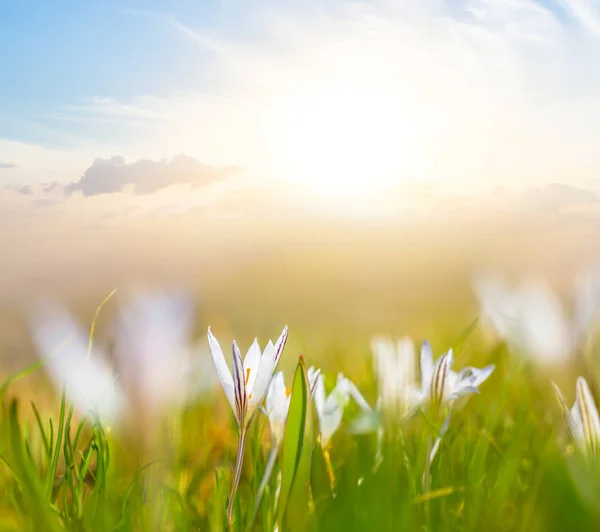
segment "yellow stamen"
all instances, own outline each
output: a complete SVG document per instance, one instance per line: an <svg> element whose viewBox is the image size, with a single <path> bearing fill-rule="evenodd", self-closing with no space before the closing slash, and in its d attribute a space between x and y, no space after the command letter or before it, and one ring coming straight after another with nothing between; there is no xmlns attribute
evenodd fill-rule
<svg viewBox="0 0 600 532"><path fill-rule="evenodd" d="M291 394L291 390L290 388L286 388L285 394L286 392L286 397L289 397Z"/></svg>
<svg viewBox="0 0 600 532"><path fill-rule="evenodd" d="M245 385L249 384L248 383L249 378L251 370L252 369L248 368L247 367L246 372Z"/></svg>

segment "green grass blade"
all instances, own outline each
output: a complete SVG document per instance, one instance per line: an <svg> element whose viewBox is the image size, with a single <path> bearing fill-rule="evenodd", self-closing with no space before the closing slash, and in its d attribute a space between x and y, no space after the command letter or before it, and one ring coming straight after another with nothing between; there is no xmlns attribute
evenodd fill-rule
<svg viewBox="0 0 600 532"><path fill-rule="evenodd" d="M282 449L282 480L279 504L279 516L280 530L304 530L307 522L310 493L310 479L313 437L313 416L309 384L305 364L301 356L294 377Z"/></svg>

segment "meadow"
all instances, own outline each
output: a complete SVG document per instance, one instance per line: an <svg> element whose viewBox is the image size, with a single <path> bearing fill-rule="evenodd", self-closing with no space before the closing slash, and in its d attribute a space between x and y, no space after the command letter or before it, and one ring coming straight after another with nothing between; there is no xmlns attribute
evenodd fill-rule
<svg viewBox="0 0 600 532"><path fill-rule="evenodd" d="M527 353L489 331L470 286L474 254L413 245L414 254L391 253L384 243L363 240L358 253L351 238L344 244L336 237L327 242L287 245L285 258L277 254L277 246L246 256L241 270L203 270L204 290L192 292L197 308L190 326L197 390L174 408L159 411L150 405L170 378L169 365L158 364L151 379L142 366L128 375L130 411L116 422L88 412L68 389L62 394L44 356L39 362L30 330L14 312L4 315L23 328L18 339L27 355L11 361L0 390L2 406L0 421L0 530L422 530L596 530L600 524L599 485L593 453L583 453L572 439L551 384L556 381L572 405L577 375L584 375L595 392L596 369L593 329L565 364L553 368L539 367ZM232 368L230 344L235 338L244 357L256 334L263 349L270 337L274 343L287 323L290 333L279 360L290 404L278 448L268 416L257 405L249 423L233 413L217 377L206 336L208 325L221 345L228 365ZM381 405L383 379L371 341L377 336L394 340L409 336L414 339L413 371L415 384L424 378L418 355L423 340L428 340L435 360L453 348L452 369L495 367L476 391L449 401L447 392L431 397L405 415ZM119 365L113 325L124 292L120 289L100 306L111 285L98 283L79 300L68 294L64 298L90 345L107 355L110 369ZM340 418L333 426L318 403L308 367L319 367L323 386ZM247 433L239 483L228 517L241 425ZM350 392L336 400L340 372L354 384L372 411L367 412ZM400 377L392 384L398 410L409 402ZM554 262L560 274L558 286L567 286L565 263ZM143 351L143 340L125 345ZM125 374L115 371L115 382L125 381ZM436 454L431 458L432 445L441 436ZM79 381L92 384L83 373Z"/></svg>

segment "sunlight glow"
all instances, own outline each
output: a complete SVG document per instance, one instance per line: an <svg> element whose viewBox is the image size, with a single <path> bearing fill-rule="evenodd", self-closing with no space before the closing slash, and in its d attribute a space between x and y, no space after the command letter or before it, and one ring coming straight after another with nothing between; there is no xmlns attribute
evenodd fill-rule
<svg viewBox="0 0 600 532"><path fill-rule="evenodd" d="M423 132L417 113L402 96L380 87L358 86L354 84L330 84L311 90L304 90L273 107L269 135L277 172L283 177L304 184L320 196L361 198L369 194L382 193L385 187L403 177L409 177L424 153Z"/></svg>

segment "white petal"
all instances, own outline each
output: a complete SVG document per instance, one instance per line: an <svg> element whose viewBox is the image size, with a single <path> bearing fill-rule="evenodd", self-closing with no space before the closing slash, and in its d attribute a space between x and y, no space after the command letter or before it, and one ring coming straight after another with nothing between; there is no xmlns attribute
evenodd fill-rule
<svg viewBox="0 0 600 532"><path fill-rule="evenodd" d="M495 365L491 364L479 370L475 368L472 368L473 374L473 379L471 383L475 387L479 388L480 385L488 379L495 369Z"/></svg>
<svg viewBox="0 0 600 532"><path fill-rule="evenodd" d="M574 323L578 339L587 334L598 316L598 312L600 308L600 278L597 271L592 271L580 276L576 281L576 303L574 319Z"/></svg>
<svg viewBox="0 0 600 532"><path fill-rule="evenodd" d="M316 387L317 380L322 370L318 369L317 370L314 366L310 366L307 372L311 394L314 398Z"/></svg>
<svg viewBox="0 0 600 532"><path fill-rule="evenodd" d="M590 451L594 453L598 452L600 445L600 420L595 402L588 385L586 381L583 377L579 377L577 381L577 401L581 417L583 432L586 444Z"/></svg>
<svg viewBox="0 0 600 532"><path fill-rule="evenodd" d="M283 352L283 350L287 341L288 335L288 326L286 325L277 341L276 341L274 350L275 350L274 368L276 368L279 361Z"/></svg>
<svg viewBox="0 0 600 532"><path fill-rule="evenodd" d="M462 369L458 375L451 371L450 384L451 388L461 385L467 384L476 388L478 388L491 374L495 370L495 365L492 364L482 369L475 368L468 366Z"/></svg>
<svg viewBox="0 0 600 532"><path fill-rule="evenodd" d="M434 368L433 357L430 345L428 341L424 341L421 348L420 357L420 362L421 384L423 390L430 387Z"/></svg>
<svg viewBox="0 0 600 532"><path fill-rule="evenodd" d="M325 402L325 404L319 417L319 421L322 443L324 447L331 438L340 425L342 419L344 407L337 396L332 392Z"/></svg>
<svg viewBox="0 0 600 532"><path fill-rule="evenodd" d="M552 385L558 402L562 410L565 422L570 433L572 438L575 440L579 439L581 434L573 424L573 417L567 405L566 401L562 392L556 383L552 381ZM576 415L579 416L579 412L577 410Z"/></svg>
<svg viewBox="0 0 600 532"><path fill-rule="evenodd" d="M453 360L453 352L451 348L448 352L441 356L436 363L431 381L430 394L430 399L436 411L448 397L449 391L449 376L450 370Z"/></svg>
<svg viewBox="0 0 600 532"><path fill-rule="evenodd" d="M236 411L233 378L225 360L222 350L217 340L212 333L210 327L208 329L208 338L210 350L217 375L220 381L228 401L235 414Z"/></svg>
<svg viewBox="0 0 600 532"><path fill-rule="evenodd" d="M388 339L381 337L374 337L371 342L371 349L373 354L374 370L375 376L380 384L381 385L389 374L395 364L396 355L395 350L394 343Z"/></svg>
<svg viewBox="0 0 600 532"><path fill-rule="evenodd" d="M447 399L451 401L456 399L460 397L475 393L479 393L479 390L475 387L466 383L463 383L455 388L450 390Z"/></svg>
<svg viewBox="0 0 600 532"><path fill-rule="evenodd" d="M400 380L404 386L414 383L415 377L415 347L412 339L405 337L397 342L397 364L398 368L397 370L400 375Z"/></svg>
<svg viewBox="0 0 600 532"><path fill-rule="evenodd" d="M255 339L248 351L244 361L244 376L246 384L246 389L248 394L251 394L258 374L258 370L261 363L261 351L257 339Z"/></svg>
<svg viewBox="0 0 600 532"><path fill-rule="evenodd" d="M324 378L322 373L318 375L315 386L314 395L315 406L317 410L319 417L321 417L325 408L325 404L326 398L325 393Z"/></svg>
<svg viewBox="0 0 600 532"><path fill-rule="evenodd" d="M233 368L234 394L236 418L241 429L246 420L247 405L248 401L246 393L242 358L238 346L234 340L232 344Z"/></svg>
<svg viewBox="0 0 600 532"><path fill-rule="evenodd" d="M341 380L343 382L343 386L347 391L347 392L354 400L360 408L364 411L369 412L372 410L370 406L364 398L354 383L340 373L338 376L338 384Z"/></svg>
<svg viewBox="0 0 600 532"><path fill-rule="evenodd" d="M555 364L565 362L571 354L573 339L570 327L561 304L555 295L544 285L536 283L531 283L522 287L517 295L517 301L519 312L515 338L527 352L535 356L539 362L546 364Z"/></svg>
<svg viewBox="0 0 600 532"><path fill-rule="evenodd" d="M578 402L576 401L570 411L570 425L573 439L576 444L580 448L585 452L586 448L584 433L581 414L579 407Z"/></svg>
<svg viewBox="0 0 600 532"><path fill-rule="evenodd" d="M248 408L248 415L251 416L254 412L256 408L263 400L269 386L275 367L275 349L272 342L269 341L262 355L260 364L258 368L252 391L249 395Z"/></svg>
<svg viewBox="0 0 600 532"><path fill-rule="evenodd" d="M190 341L193 313L193 304L190 299L175 293L158 292L153 294L138 293L126 305L121 307L118 319L115 352L119 378L128 394L150 411L157 413L166 407L180 405L189 399L192 392L189 376L192 365Z"/></svg>
<svg viewBox="0 0 600 532"><path fill-rule="evenodd" d="M46 360L46 369L59 388L66 390L68 399L72 401L82 415L90 415L106 423L118 421L126 406L126 400L120 387L116 384L114 374L94 348L88 355L88 339L71 318L68 313L58 307L48 306L35 316L31 323L32 336L40 356Z"/></svg>
<svg viewBox="0 0 600 532"><path fill-rule="evenodd" d="M289 397L287 393L282 372L277 372L273 377L270 384L266 397L267 413L271 431L276 446L282 440L285 427L285 423L289 406Z"/></svg>

